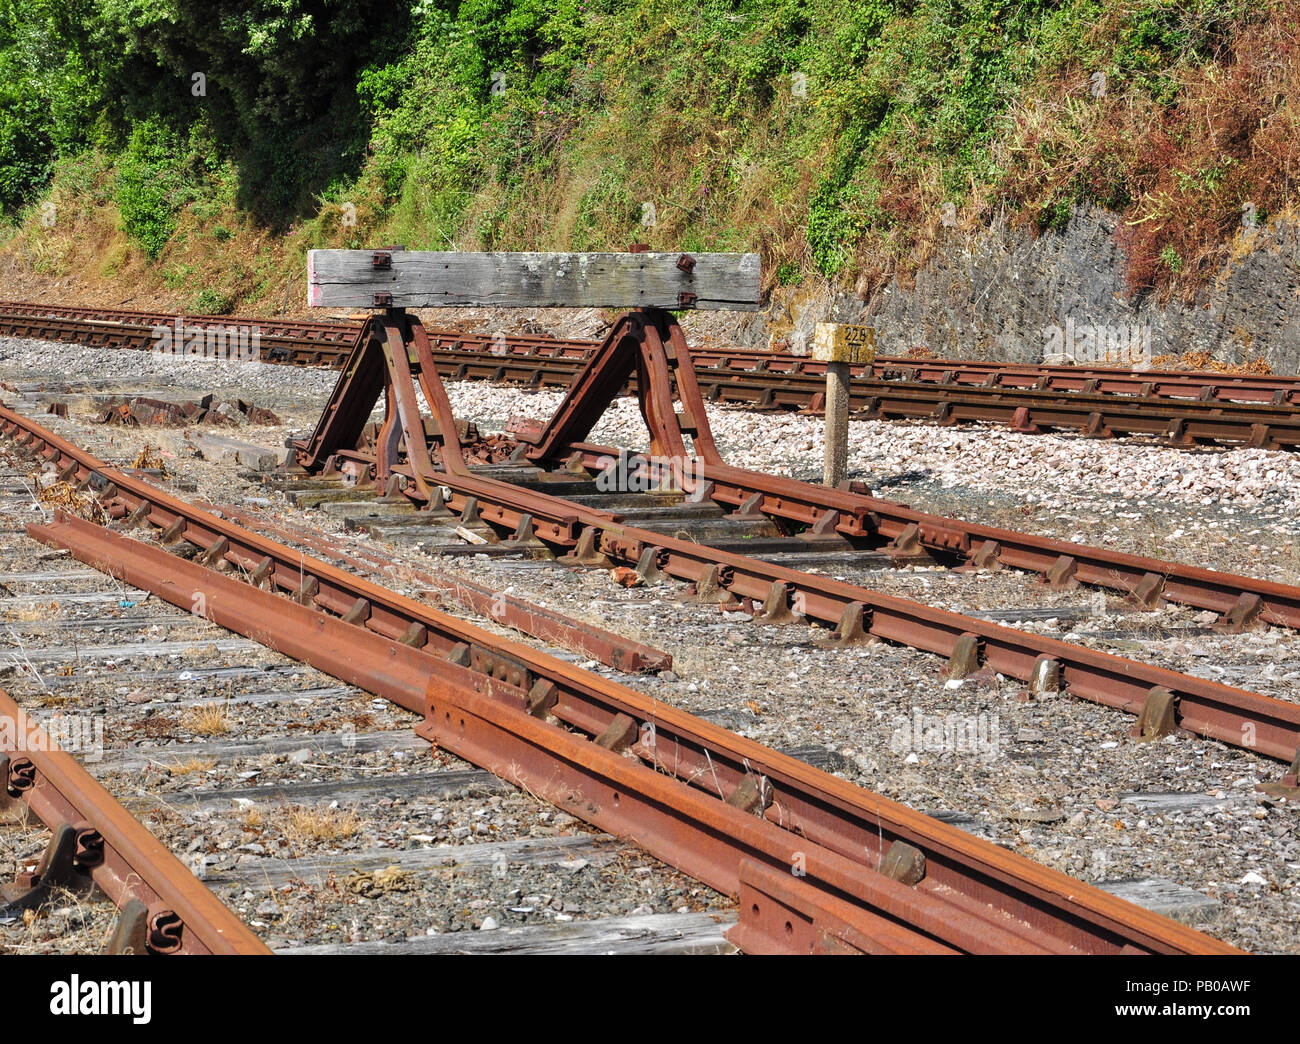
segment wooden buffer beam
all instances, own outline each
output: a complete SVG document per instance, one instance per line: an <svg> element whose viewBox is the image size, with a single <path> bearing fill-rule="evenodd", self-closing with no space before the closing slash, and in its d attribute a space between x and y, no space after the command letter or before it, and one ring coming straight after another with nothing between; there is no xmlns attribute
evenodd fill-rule
<svg viewBox="0 0 1300 1044"><path fill-rule="evenodd" d="M397 247L378 250L312 250L308 259L309 305L315 307L354 308L489 307L584 307L719 310L752 310L759 304L760 263L758 254L710 253L696 255L658 252L614 253L487 253L408 251Z"/></svg>
<svg viewBox="0 0 1300 1044"><path fill-rule="evenodd" d="M519 433L531 462L552 466L567 448L584 440L633 371L638 377L641 410L652 438L651 455L683 461L694 455L720 464L683 332L666 308L756 308L760 298L758 255L637 253L619 254L458 254L394 250L310 251L309 292L313 307L382 307L369 319L310 438L294 441L295 463L308 473L343 472L424 504L434 502L440 476L469 477L461 440L425 328L406 307L453 304L460 306L593 306L630 308L588 360L550 424ZM385 416L376 431L368 419L382 397ZM679 414L674 407L674 385L684 406Z"/></svg>

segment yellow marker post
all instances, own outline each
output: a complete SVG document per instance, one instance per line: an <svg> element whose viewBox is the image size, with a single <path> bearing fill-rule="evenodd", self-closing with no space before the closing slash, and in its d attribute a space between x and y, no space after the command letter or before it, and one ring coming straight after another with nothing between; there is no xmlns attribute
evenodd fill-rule
<svg viewBox="0 0 1300 1044"><path fill-rule="evenodd" d="M827 363L825 402L825 448L823 482L828 487L836 487L846 478L848 447L847 443L850 394L850 366L856 364L871 364L875 355L875 328L870 326L836 323L817 323L811 352L813 358Z"/></svg>

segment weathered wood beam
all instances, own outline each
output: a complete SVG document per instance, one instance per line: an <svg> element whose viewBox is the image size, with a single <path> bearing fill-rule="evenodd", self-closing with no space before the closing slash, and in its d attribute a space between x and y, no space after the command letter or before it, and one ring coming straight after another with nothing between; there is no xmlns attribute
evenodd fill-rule
<svg viewBox="0 0 1300 1044"><path fill-rule="evenodd" d="M309 306L329 308L487 306L522 307L578 307L754 310L760 297L760 262L758 254L710 253L691 255L676 253L489 253L386 250L312 250L308 258Z"/></svg>

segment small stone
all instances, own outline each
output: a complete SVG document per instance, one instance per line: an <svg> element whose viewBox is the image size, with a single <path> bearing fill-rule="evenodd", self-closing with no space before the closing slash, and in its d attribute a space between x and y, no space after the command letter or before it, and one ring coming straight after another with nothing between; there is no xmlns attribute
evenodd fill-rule
<svg viewBox="0 0 1300 1044"><path fill-rule="evenodd" d="M306 748L302 748L293 752L288 755L288 762L296 764L304 764L311 760L311 751Z"/></svg>
<svg viewBox="0 0 1300 1044"><path fill-rule="evenodd" d="M499 927L498 922L493 916L486 916L480 924L480 931L491 931L495 930Z"/></svg>
<svg viewBox="0 0 1300 1044"><path fill-rule="evenodd" d="M865 775L874 775L878 768L878 763L873 759L864 754L860 754L854 757L853 761L858 771Z"/></svg>

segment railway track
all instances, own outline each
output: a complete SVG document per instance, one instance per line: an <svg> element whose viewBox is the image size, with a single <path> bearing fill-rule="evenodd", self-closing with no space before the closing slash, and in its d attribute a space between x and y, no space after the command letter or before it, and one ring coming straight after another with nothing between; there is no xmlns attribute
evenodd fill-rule
<svg viewBox="0 0 1300 1044"><path fill-rule="evenodd" d="M83 893L97 888L121 911L106 951L118 954L202 954L253 955L270 953L251 930L213 895L192 873L98 783L73 756L57 748L47 732L0 689L0 717L5 723L0 764L6 806L17 806L41 822L52 834L39 860L5 888L2 914L8 918L36 911L62 891Z"/></svg>
<svg viewBox="0 0 1300 1044"><path fill-rule="evenodd" d="M5 410L3 429L51 475L60 475L105 506L116 534L63 513L31 528L32 535L184 610L205 595L205 618L306 662L423 718L418 734L614 833L628 838L741 904L731 941L755 952L847 950L919 952L1159 952L1214 947L1202 937L1164 935L1111 896L1086 894L1081 915L1058 874L998 860L967 836L819 772L799 762L525 648L511 645L359 578L380 564L308 529L223 506L218 517L110 468L31 421ZM596 481L611 455L633 474L654 475L654 459L562 438L564 467L552 470L521 462L439 474L439 503L413 515L404 500L310 475L285 475L275 482L292 503L348 506L348 527L454 554L465 549L463 529L486 538L475 554L566 553L570 565L624 565L650 581L687 581L698 599L741 608L777 624L796 616L835 624L844 647L878 636L948 656L954 679L965 669L1006 672L1040 690L1050 683L1087 698L1089 686L1114 687L1125 699L1098 701L1142 713L1143 731L1159 732L1164 707L1172 723L1231 743L1243 724L1262 730L1269 755L1287 762L1296 746L1286 704L1168 671L1160 677L1176 687L1124 688L1151 679L1151 668L1026 636L1010 639L986 620L938 615L913 615L915 607L804 571L814 561L844 559L834 532L842 520L795 489L755 493L749 473L715 472L713 505L690 504L666 494L612 495ZM991 539L968 528L965 548L913 518L891 540L890 562L933 560L936 550L964 561ZM1241 578L1230 578L1231 598L1217 608L1245 624L1275 610L1263 601L1241 608ZM1057 555L1041 571L1070 582L1088 559L1061 564ZM720 929L697 924L690 946L719 946ZM431 784L422 778L384 785L411 794ZM793 533L807 512L818 542ZM346 567L349 573L304 554L304 548ZM231 798L221 793L198 801L211 808ZM731 500L741 517L728 517L718 505ZM790 875L793 856L811 876ZM981 564L1003 557L996 546Z"/></svg>
<svg viewBox="0 0 1300 1044"><path fill-rule="evenodd" d="M1219 444L1293 450L1300 442L1300 380L1286 377L1120 370L1111 368L1044 366L885 357L853 372L850 407L866 419L915 420L946 424L974 422L1004 424L1022 432L1076 431L1090 437L1147 436L1183 447ZM270 320L47 306L0 302L0 331L12 336L68 341L90 346L147 349L155 344L155 327L197 330L218 326L259 330L261 359L279 364L340 367L361 331L360 324L298 320ZM441 376L454 379L483 379L535 387L568 387L596 343L525 335L496 335L430 331L431 348ZM762 409L821 410L825 367L812 359L755 351L703 348L692 351L701 388L707 399ZM636 393L635 378L623 390Z"/></svg>
<svg viewBox="0 0 1300 1044"><path fill-rule="evenodd" d="M14 823L0 829L0 859L20 870L0 923L0 943L7 952L268 953L354 952L357 937L399 952L453 952L476 943L478 952L583 952L670 953L730 951L722 933L736 920L732 905L720 896L709 905L689 896L692 883L603 834L552 828L546 807L414 735L415 716L219 628L184 607L174 607L28 540L21 525L34 515L30 464L0 448L0 676L13 698L0 694L0 742L22 748L1 756L14 812L30 806L41 830ZM79 739L78 723L94 723L102 744L73 744L74 753L49 753L43 740L16 742L20 703L36 717L59 724L55 737ZM573 916L576 877L585 872L603 883L621 865L623 888L602 886L623 913L586 920ZM487 898L498 908L536 906L499 933L466 943L466 912ZM689 910L644 912L640 905L676 893ZM439 933L407 942L413 919ZM89 901L93 884L112 904Z"/></svg>
<svg viewBox="0 0 1300 1044"><path fill-rule="evenodd" d="M732 941L753 952L1229 952L1213 940L613 682L505 640L206 512L122 471L115 470L28 419L4 411L4 433L22 452L95 497L119 531L62 512L28 528L33 537L186 611L203 595L202 623L222 625L422 716L418 734L599 827L627 838L709 886L741 901Z"/></svg>
<svg viewBox="0 0 1300 1044"><path fill-rule="evenodd" d="M351 481L384 488L388 498L421 506L420 519L447 517L453 512L487 530L563 549L574 563L632 568L647 582L667 577L691 583L698 598L720 604L755 604L767 620L807 619L832 627L845 644L878 637L951 657L955 673L987 669L1045 690L1060 689L1138 715L1140 729L1153 735L1177 727L1229 743L1245 745L1295 765L1300 742L1300 711L1298 707L1062 643L1054 643L808 572L798 564L799 555L819 546L837 551L860 546L902 559L941 555L974 569L1014 565L1039 571L1052 586L1067 587L1083 581L1122 590L1144 604L1147 591L1196 604L1203 595L1221 599L1226 629L1259 623L1266 593L1280 604L1300 601L1296 588L1180 566L932 516L862 495L727 467L714 442L681 330L665 318L637 313L613 330L546 425L524 425L513 464L469 469L429 343L417 319L390 319L375 325L347 364L314 432L291 443L307 484ZM585 442L629 369L656 374L658 384L640 401L654 454L634 454ZM619 502L594 496L600 489L656 488L675 483L700 506L736 505L735 517L681 530L678 518L638 524L621 512ZM438 433L430 446L424 429L410 426L387 439L405 438L405 460L363 443L364 424L385 381L392 401L413 403L417 382L431 413L428 430ZM413 362L385 373L379 338L408 342ZM709 528L734 529L738 520L754 527L743 538L770 537L766 546L737 542L720 545ZM669 389L675 387L682 401L678 413ZM769 560L784 550L794 561Z"/></svg>

